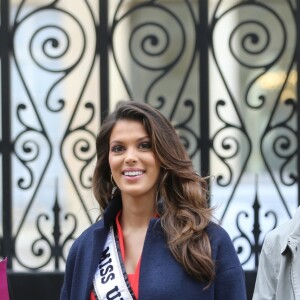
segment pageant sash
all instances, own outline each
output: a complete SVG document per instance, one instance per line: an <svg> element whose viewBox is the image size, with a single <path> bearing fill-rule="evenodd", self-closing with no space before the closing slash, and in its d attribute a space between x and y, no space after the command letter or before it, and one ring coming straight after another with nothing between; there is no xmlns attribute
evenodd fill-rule
<svg viewBox="0 0 300 300"><path fill-rule="evenodd" d="M100 259L97 270L94 277L94 289L97 296L99 300L135 300L131 293L124 277L124 274L122 269L122 265L119 258L113 227L111 226L106 242L105 246Z"/></svg>
<svg viewBox="0 0 300 300"><path fill-rule="evenodd" d="M3 300L9 300L9 295L8 291L7 278L6 268L7 262L7 258L1 261L0 262L0 299Z"/></svg>

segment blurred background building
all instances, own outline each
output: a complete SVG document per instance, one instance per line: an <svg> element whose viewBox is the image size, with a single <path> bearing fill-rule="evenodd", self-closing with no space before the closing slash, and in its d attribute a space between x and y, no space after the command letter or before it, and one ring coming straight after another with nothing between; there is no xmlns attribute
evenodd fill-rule
<svg viewBox="0 0 300 300"><path fill-rule="evenodd" d="M230 235L245 271L249 295L252 291L258 259L264 237L267 232L290 218L299 204L298 163L298 66L297 38L299 34L299 0L76 0L1 0L0 53L1 57L0 146L0 257L9 257L9 279L13 299L57 299L68 251L75 238L98 217L99 210L91 190L91 179L95 162L95 138L103 119L119 100L124 99L146 102L162 111L175 126L199 173L204 176L210 176L210 205L215 207L215 216Z"/></svg>

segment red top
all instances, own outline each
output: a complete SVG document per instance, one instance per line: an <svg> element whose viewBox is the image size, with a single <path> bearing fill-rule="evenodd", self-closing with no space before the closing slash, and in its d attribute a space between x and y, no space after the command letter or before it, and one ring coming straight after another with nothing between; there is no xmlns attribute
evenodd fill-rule
<svg viewBox="0 0 300 300"><path fill-rule="evenodd" d="M127 274L130 285L137 300L138 298L138 286L139 282L140 266L140 258L135 269L135 273L131 274ZM116 217L117 233L119 240L120 247L122 259L125 264L125 248L123 234L119 219L121 212L121 210Z"/></svg>

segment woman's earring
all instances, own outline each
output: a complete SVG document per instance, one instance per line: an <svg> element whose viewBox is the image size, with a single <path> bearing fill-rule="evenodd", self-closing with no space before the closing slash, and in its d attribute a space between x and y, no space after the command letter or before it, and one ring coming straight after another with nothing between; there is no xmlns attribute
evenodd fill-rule
<svg viewBox="0 0 300 300"><path fill-rule="evenodd" d="M113 178L112 174L111 175L112 190L112 196L113 196L117 188L116 184Z"/></svg>
<svg viewBox="0 0 300 300"><path fill-rule="evenodd" d="M113 187L117 186L116 185L113 178L113 175L111 173L111 182Z"/></svg>

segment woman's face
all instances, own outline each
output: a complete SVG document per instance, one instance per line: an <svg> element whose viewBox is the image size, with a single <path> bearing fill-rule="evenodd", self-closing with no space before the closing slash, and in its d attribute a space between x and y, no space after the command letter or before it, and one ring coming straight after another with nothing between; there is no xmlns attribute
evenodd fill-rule
<svg viewBox="0 0 300 300"><path fill-rule="evenodd" d="M142 123L134 120L119 120L116 123L112 131L109 142L109 162L113 178L116 184L120 190L123 198L129 196L134 198L139 197L148 197L154 200L156 196L156 187L158 178L160 171L160 165L153 151L150 139Z"/></svg>

